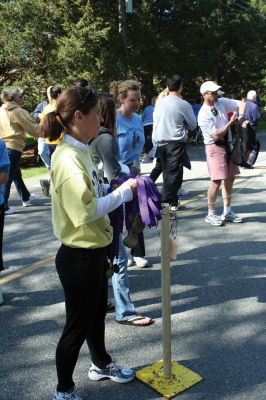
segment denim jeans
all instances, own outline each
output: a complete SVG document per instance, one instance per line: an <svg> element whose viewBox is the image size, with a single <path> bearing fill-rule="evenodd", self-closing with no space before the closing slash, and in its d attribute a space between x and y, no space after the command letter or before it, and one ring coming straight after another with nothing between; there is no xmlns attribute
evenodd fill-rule
<svg viewBox="0 0 266 400"><path fill-rule="evenodd" d="M10 161L9 175L8 180L4 186L4 202L5 210L9 209L8 205L8 201L10 193L10 189L13 182L14 182L17 191L23 202L24 202L28 201L30 197L30 193L26 187L22 178L21 170L19 165L21 157L21 152L13 149L12 149L7 148Z"/></svg>
<svg viewBox="0 0 266 400"><path fill-rule="evenodd" d="M117 263L119 267L119 273L114 273L112 279L112 283L115 301L116 305L115 309L116 313L116 320L126 320L135 315L136 315L135 308L132 302L131 302L128 283L127 264L128 258L126 249L123 243L122 233L120 234L119 241L119 254L118 258Z"/></svg>
<svg viewBox="0 0 266 400"><path fill-rule="evenodd" d="M38 138L38 153L46 167L49 169L51 168L51 158L50 153L49 146L46 142L45 144L45 138Z"/></svg>

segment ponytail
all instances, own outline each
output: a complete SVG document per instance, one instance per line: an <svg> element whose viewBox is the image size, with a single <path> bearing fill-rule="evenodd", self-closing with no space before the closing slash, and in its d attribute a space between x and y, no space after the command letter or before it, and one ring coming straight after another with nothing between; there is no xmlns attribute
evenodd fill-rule
<svg viewBox="0 0 266 400"><path fill-rule="evenodd" d="M43 131L44 133L44 137L49 139L51 141L55 141L60 138L61 134L65 130L61 117L57 111L52 111L54 112L47 113L42 122Z"/></svg>

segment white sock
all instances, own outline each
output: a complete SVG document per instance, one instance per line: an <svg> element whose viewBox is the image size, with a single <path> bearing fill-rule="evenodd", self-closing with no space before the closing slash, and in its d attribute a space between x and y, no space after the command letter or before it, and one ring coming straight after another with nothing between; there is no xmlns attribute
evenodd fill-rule
<svg viewBox="0 0 266 400"><path fill-rule="evenodd" d="M215 214L215 210L213 210L209 209L208 211L208 215L214 215Z"/></svg>
<svg viewBox="0 0 266 400"><path fill-rule="evenodd" d="M225 215L229 214L231 210L231 206L225 206L224 209L224 215Z"/></svg>

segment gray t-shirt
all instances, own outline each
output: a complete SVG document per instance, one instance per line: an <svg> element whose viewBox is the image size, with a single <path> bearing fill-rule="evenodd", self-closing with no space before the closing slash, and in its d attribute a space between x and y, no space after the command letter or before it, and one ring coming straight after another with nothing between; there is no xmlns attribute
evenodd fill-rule
<svg viewBox="0 0 266 400"><path fill-rule="evenodd" d="M177 96L169 95L161 100L155 108L154 112L153 139L156 143L171 141L181 141L185 142L187 138L187 130L193 130L196 128L197 124L191 105L186 101Z"/></svg>
<svg viewBox="0 0 266 400"><path fill-rule="evenodd" d="M220 98L215 102L214 106L208 106L207 104L203 104L199 112L198 117L198 124L201 129L203 136L204 140L204 144L211 144L215 143L214 139L212 138L212 134L218 129L223 127L229 122L228 113L232 112L237 111L237 108L240 101L232 99L224 98Z"/></svg>

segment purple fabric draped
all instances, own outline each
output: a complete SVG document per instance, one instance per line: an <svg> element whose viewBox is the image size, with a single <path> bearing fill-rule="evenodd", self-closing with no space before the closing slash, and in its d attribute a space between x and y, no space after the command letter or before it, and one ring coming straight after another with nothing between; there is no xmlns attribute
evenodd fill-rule
<svg viewBox="0 0 266 400"><path fill-rule="evenodd" d="M123 205L118 208L109 214L110 222L113 228L113 242L109 247L108 256L111 262L118 257L119 249L119 235L123 230L123 222L125 217L125 220L126 229L130 231L132 227L132 222L129 215L135 214L139 212L143 223L146 227L150 228L158 225L158 222L161 218L160 208L161 196L153 180L149 177L130 174L111 181L110 186L109 193L111 192L113 187L118 187L128 179L131 178L135 178L137 182L137 196L134 196L132 201L125 203L125 216L123 210Z"/></svg>
<svg viewBox="0 0 266 400"><path fill-rule="evenodd" d="M137 179L137 187L138 201L139 209L142 221L146 227L150 228L158 225L158 222L161 218L160 208L161 196L154 182L151 178L144 176L139 176L135 179Z"/></svg>

